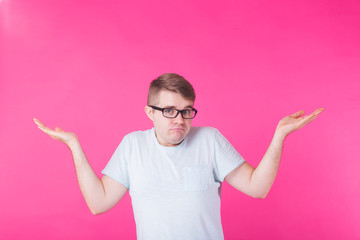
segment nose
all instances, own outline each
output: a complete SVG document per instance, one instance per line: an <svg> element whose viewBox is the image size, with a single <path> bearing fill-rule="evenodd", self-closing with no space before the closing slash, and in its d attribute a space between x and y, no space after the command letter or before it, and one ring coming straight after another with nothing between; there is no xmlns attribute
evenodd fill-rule
<svg viewBox="0 0 360 240"><path fill-rule="evenodd" d="M183 123L184 121L183 117L182 116L180 112L176 118L174 118L174 122L179 123Z"/></svg>

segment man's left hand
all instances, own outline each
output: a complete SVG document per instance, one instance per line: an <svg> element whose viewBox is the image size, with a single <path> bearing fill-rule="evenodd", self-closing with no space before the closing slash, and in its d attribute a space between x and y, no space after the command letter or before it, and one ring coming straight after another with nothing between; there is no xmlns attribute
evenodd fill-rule
<svg viewBox="0 0 360 240"><path fill-rule="evenodd" d="M312 113L308 115L304 115L304 111L302 110L295 113L291 115L287 116L280 120L275 132L284 138L290 133L303 127L315 119L316 119L319 114L325 109L323 108L318 108Z"/></svg>

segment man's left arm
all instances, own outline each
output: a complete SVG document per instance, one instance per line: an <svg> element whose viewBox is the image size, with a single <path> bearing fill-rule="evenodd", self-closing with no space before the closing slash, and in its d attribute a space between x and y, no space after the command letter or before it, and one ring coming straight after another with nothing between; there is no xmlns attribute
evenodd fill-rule
<svg viewBox="0 0 360 240"><path fill-rule="evenodd" d="M257 198L265 198L270 190L276 176L280 162L283 145L285 139L290 133L303 127L315 119L325 108L320 108L308 115L303 115L305 111L300 111L281 119L277 127L273 138L264 156L258 166L255 168L246 162L241 165L229 173L225 178L225 179L231 186L248 195Z"/></svg>

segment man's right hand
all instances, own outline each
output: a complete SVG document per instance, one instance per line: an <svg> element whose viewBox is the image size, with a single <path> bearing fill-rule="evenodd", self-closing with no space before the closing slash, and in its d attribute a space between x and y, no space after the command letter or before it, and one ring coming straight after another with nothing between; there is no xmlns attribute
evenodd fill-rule
<svg viewBox="0 0 360 240"><path fill-rule="evenodd" d="M128 190L127 188L117 181L106 175L104 175L100 180L91 167L81 147L77 137L74 133L65 131L58 127L56 127L54 131L47 127L37 119L34 117L34 121L40 129L54 139L64 143L69 147L72 152L73 157L78 180L81 191L90 210L94 214L99 214L107 211L117 204Z"/></svg>
<svg viewBox="0 0 360 240"><path fill-rule="evenodd" d="M71 149L71 146L77 143L78 141L78 139L75 133L70 132L66 132L62 129L60 127L56 127L55 130L53 130L47 127L41 122L36 118L34 118L34 121L37 125L39 129L40 129L54 139L64 143Z"/></svg>

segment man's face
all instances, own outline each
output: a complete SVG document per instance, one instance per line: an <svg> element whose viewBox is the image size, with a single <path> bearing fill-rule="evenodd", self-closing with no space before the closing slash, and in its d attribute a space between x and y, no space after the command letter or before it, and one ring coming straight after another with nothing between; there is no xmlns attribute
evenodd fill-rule
<svg viewBox="0 0 360 240"><path fill-rule="evenodd" d="M155 110L148 106L145 106L145 111L154 124L156 136L160 144L164 146L175 146L181 143L188 133L191 127L192 119L185 119L181 116L180 112L176 118L166 118L163 116L161 111ZM187 109L193 107L194 102L190 100L184 99L180 94L165 90L162 90L154 100L151 105L161 108L173 108L179 110Z"/></svg>

